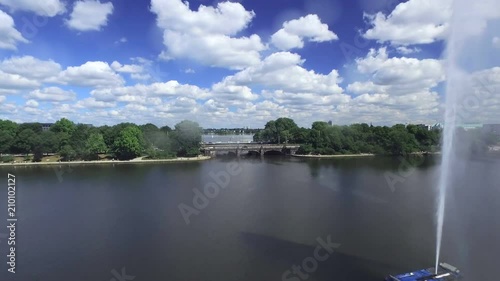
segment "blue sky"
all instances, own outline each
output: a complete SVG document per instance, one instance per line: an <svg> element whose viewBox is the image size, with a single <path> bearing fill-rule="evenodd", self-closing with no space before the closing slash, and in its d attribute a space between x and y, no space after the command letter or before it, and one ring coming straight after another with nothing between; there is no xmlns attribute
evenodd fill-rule
<svg viewBox="0 0 500 281"><path fill-rule="evenodd" d="M269 120L281 117L292 117L299 125L309 127L313 121L332 121L337 124L364 122L377 124L418 123L431 124L442 121L446 75L444 55L445 41L451 29L452 0L344 0L208 1L150 0L126 1L0 0L0 118L23 122L31 121L52 122L63 117L82 123L109 124L128 122L172 125L184 119L197 120L203 127L261 127ZM484 76L490 86L500 84L500 36L498 32L499 12L488 12L481 16L486 20L474 47L476 54L489 53L480 60L471 60L463 54L463 62L475 77ZM480 0L494 9L495 0ZM483 121L474 115L470 122Z"/></svg>

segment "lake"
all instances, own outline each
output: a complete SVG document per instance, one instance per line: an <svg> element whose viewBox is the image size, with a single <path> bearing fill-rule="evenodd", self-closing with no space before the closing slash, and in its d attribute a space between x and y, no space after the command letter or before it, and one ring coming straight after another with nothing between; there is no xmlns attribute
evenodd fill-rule
<svg viewBox="0 0 500 281"><path fill-rule="evenodd" d="M14 174L17 181L16 274L7 273L6 265L7 246L5 237L0 237L1 280L141 281L180 280L246 281L287 280L361 281L380 280L387 275L433 266L435 254L435 188L439 175L439 159L428 157L423 161L409 162L397 158L377 157L342 159L302 159L290 157L269 156L246 159L217 159L193 163L95 165L54 168L50 167L0 167L6 184L8 172ZM500 162L496 159L477 159L461 163L455 172L456 178L448 200L442 255L443 260L460 268L468 281L495 281L500 249ZM6 233L7 203L7 189L4 183L1 192L0 209L3 215L1 233Z"/></svg>

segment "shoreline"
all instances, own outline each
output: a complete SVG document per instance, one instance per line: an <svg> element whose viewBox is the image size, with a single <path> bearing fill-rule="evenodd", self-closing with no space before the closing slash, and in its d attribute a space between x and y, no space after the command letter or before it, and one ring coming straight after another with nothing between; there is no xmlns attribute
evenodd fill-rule
<svg viewBox="0 0 500 281"><path fill-rule="evenodd" d="M0 163L0 166L35 166L39 165L43 166L50 165L70 165L103 164L145 164L152 163L175 162L185 162L202 161L211 159L213 157L207 156L201 156L197 157L181 157L170 159L155 159L145 160L141 159L123 160L104 160L82 161L55 162L30 162L22 163L24 162L14 163Z"/></svg>
<svg viewBox="0 0 500 281"><path fill-rule="evenodd" d="M292 155L292 157L305 158L335 158L360 157L372 157L377 155L375 154L339 154L337 155Z"/></svg>
<svg viewBox="0 0 500 281"><path fill-rule="evenodd" d="M292 155L293 157L304 158L339 158L360 157L366 157L383 156L385 155L383 155L368 153L363 153L359 154L347 154L327 155ZM411 155L419 155L423 156L428 155L439 155L442 153L440 152L415 152L408 154Z"/></svg>

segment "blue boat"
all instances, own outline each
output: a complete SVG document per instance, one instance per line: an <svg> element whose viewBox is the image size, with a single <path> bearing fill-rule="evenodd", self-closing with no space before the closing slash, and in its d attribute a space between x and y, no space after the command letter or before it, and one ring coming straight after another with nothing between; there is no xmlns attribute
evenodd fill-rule
<svg viewBox="0 0 500 281"><path fill-rule="evenodd" d="M435 268L424 269L402 274L396 275L395 276L391 275L384 280L389 281L456 281L461 277L460 272L457 268L453 266L446 263L440 263L437 274Z"/></svg>

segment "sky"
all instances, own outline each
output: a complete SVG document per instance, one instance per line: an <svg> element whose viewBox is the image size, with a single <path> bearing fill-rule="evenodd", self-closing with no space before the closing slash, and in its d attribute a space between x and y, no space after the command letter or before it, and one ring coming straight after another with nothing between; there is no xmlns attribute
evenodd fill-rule
<svg viewBox="0 0 500 281"><path fill-rule="evenodd" d="M443 121L447 75L446 38L459 26L452 24L453 7L452 0L250 0L237 1L181 0L81 0L0 0L0 118L20 122L53 122L63 117L78 123L112 125L123 122L148 123L171 126L186 119L198 122L203 128L263 127L267 121L282 117L292 118L299 126L310 127L313 121L331 121L335 124L370 123L377 125L412 123L434 124ZM458 62L470 78L461 110L467 113L466 122L500 123L500 17L499 0L480 0L480 8L470 7L482 21L467 24L474 32Z"/></svg>

